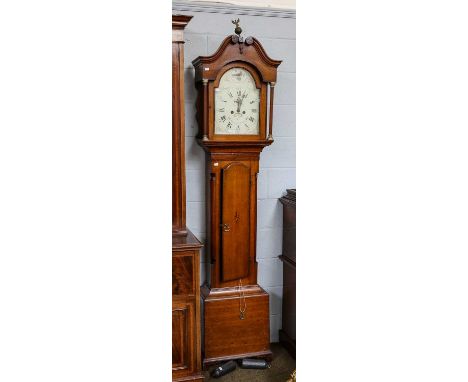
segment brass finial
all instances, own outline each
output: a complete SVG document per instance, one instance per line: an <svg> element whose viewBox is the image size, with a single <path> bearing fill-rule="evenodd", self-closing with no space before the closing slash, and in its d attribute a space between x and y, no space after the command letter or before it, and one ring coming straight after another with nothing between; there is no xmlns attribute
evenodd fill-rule
<svg viewBox="0 0 468 382"><path fill-rule="evenodd" d="M236 27L234 31L239 37L242 32L242 28L239 25L240 21L239 17L237 20L232 20L232 23L237 26Z"/></svg>
<svg viewBox="0 0 468 382"><path fill-rule="evenodd" d="M242 30L243 29L239 26L240 20L238 17L237 19L230 21L233 23L232 24L236 25L235 31L235 35L231 35L231 42L234 44L238 44L240 54L243 54L244 43L246 45L251 45L254 41L252 37L247 37L244 42L244 38L241 36Z"/></svg>

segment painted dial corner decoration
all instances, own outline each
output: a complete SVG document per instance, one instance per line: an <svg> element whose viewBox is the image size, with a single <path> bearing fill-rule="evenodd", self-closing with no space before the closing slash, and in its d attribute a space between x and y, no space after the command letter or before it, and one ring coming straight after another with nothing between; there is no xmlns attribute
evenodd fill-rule
<svg viewBox="0 0 468 382"><path fill-rule="evenodd" d="M250 135L259 135L259 125L260 91L256 86L255 81L251 74L246 70L242 68L231 68L223 74L218 86L215 90L215 134Z"/></svg>

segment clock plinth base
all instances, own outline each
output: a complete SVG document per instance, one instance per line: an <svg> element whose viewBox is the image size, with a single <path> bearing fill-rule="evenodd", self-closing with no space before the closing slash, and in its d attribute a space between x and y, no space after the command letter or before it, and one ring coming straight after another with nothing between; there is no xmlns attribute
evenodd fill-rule
<svg viewBox="0 0 468 382"><path fill-rule="evenodd" d="M238 287L209 289L205 284L201 289L204 314L204 326L203 367L227 360L251 357L258 357L271 359L272 354L270 350L269 309L269 294L257 285L251 285L242 287L246 308L243 316L240 309L243 305L243 300L240 295Z"/></svg>
<svg viewBox="0 0 468 382"><path fill-rule="evenodd" d="M258 358L263 359L269 362L271 362L273 358L273 354L269 349L268 351L260 352L248 353L240 354L233 356L228 356L213 358L208 358L203 360L203 364L202 366L203 370L207 370L210 366L225 362L231 360L235 360L247 358Z"/></svg>

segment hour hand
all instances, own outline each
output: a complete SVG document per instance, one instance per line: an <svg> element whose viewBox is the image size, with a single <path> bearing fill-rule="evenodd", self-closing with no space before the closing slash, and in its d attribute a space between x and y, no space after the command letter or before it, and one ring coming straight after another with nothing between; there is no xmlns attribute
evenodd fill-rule
<svg viewBox="0 0 468 382"><path fill-rule="evenodd" d="M240 113L240 108L242 101L239 97L235 102L237 103L237 113Z"/></svg>

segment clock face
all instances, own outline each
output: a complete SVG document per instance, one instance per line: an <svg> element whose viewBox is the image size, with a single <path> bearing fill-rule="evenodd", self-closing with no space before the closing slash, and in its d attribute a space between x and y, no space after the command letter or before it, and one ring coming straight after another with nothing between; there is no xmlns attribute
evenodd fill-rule
<svg viewBox="0 0 468 382"><path fill-rule="evenodd" d="M232 68L224 73L219 83L219 87L215 89L215 134L254 135L259 135L259 124L260 92L257 88L253 77L248 71L242 68Z"/></svg>

